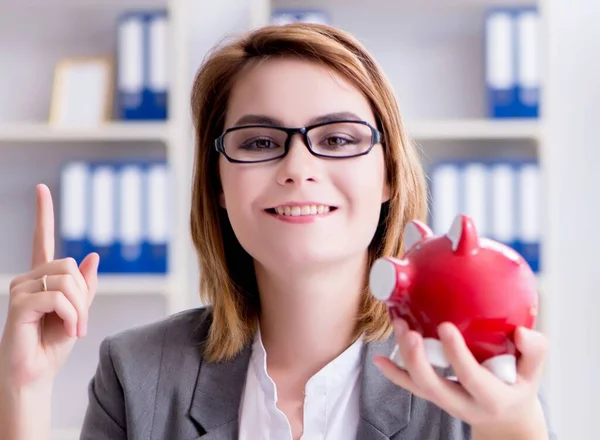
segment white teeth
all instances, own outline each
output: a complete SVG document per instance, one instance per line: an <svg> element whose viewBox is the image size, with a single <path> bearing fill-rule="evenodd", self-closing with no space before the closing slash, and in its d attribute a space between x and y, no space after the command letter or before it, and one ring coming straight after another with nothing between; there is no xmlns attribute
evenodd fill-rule
<svg viewBox="0 0 600 440"><path fill-rule="evenodd" d="M280 206L275 208L275 211L280 215L292 216L313 215L328 213L330 210L330 206L320 205L305 205L303 206Z"/></svg>

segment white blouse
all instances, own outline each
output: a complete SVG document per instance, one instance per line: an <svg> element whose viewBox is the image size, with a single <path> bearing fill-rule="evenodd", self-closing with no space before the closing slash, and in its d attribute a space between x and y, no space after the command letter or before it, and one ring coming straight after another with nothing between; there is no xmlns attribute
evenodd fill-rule
<svg viewBox="0 0 600 440"><path fill-rule="evenodd" d="M333 439L355 439L359 418L360 392L360 374L362 362L362 339L358 339L355 343L311 378L307 383L305 393L303 429L302 440ZM292 440L291 426L285 414L277 408L277 391L275 383L268 374L266 366L266 354L259 331L252 346L252 353L248 369L245 387L241 401L239 424L239 440Z"/></svg>

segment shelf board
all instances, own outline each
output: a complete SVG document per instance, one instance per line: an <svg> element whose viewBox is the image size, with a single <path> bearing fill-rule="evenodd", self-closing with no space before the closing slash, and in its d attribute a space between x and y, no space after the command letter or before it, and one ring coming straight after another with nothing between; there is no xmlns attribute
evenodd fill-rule
<svg viewBox="0 0 600 440"><path fill-rule="evenodd" d="M53 126L46 123L30 123L0 124L0 142L66 142L89 141L163 141L167 139L168 133L168 123L154 122L111 122L97 127L81 128L76 128Z"/></svg>
<svg viewBox="0 0 600 440"><path fill-rule="evenodd" d="M103 295L114 294L141 294L139 295L160 293L166 295L169 291L169 280L167 276L161 275L101 275L99 279L98 293Z"/></svg>
<svg viewBox="0 0 600 440"><path fill-rule="evenodd" d="M521 120L517 119L511 120L472 119L466 120L458 120L424 120L406 121L404 125L408 131L410 137L418 141L429 140L473 140L486 139L490 140L525 139L537 140L539 137L539 121L534 119L526 120Z"/></svg>
<svg viewBox="0 0 600 440"><path fill-rule="evenodd" d="M80 430L74 428L72 429L54 429L51 431L50 440L78 440L80 436Z"/></svg>
<svg viewBox="0 0 600 440"><path fill-rule="evenodd" d="M100 275L97 294L100 295L137 295L158 294L167 295L169 292L169 277L162 275ZM16 275L0 275L0 296L8 294L11 281Z"/></svg>

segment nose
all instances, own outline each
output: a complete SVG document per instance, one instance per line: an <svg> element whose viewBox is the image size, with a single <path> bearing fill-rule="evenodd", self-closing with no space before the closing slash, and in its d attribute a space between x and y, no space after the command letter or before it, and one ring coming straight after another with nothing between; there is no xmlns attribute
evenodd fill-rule
<svg viewBox="0 0 600 440"><path fill-rule="evenodd" d="M305 182L314 182L318 181L319 165L319 158L312 155L300 134L295 134L290 141L290 147L287 155L281 160L277 174L277 181L280 185L291 184L301 185Z"/></svg>

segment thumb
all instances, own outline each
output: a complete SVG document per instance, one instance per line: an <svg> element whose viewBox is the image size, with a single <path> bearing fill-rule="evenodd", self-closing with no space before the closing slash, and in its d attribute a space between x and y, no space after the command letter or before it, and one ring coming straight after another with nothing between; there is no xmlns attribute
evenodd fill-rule
<svg viewBox="0 0 600 440"><path fill-rule="evenodd" d="M538 383L543 376L544 366L548 350L548 342L546 336L539 332L522 327L519 327L515 333L515 340L516 346L521 354L518 366L518 375L524 379L533 383Z"/></svg>
<svg viewBox="0 0 600 440"><path fill-rule="evenodd" d="M82 275L87 285L89 293L88 304L92 302L96 292L98 283L98 271L100 256L96 253L89 253L83 260L80 264L79 268Z"/></svg>

